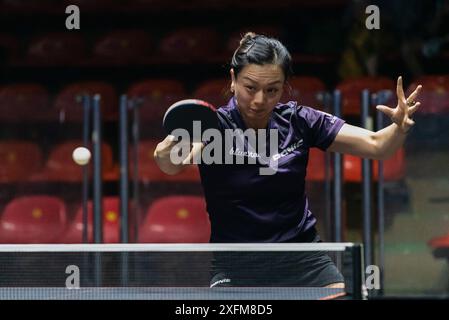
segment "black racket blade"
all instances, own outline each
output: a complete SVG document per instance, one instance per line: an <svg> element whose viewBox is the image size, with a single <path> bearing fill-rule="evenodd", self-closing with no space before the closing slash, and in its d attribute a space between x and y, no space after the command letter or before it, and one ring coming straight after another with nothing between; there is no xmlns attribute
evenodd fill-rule
<svg viewBox="0 0 449 320"><path fill-rule="evenodd" d="M185 129L189 134L191 139L193 139L194 121L199 121L201 128L200 133L202 134L205 130L213 128L214 129L218 129L218 121L216 112L216 108L212 105L202 100L194 99L185 99L187 100L182 100L175 103L168 108L163 119L163 126L167 134L172 134L173 130L178 129Z"/></svg>

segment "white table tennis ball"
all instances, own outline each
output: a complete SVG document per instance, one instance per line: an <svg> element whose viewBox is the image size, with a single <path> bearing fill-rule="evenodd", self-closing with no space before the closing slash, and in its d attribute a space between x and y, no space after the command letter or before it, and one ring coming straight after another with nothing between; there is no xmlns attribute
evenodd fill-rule
<svg viewBox="0 0 449 320"><path fill-rule="evenodd" d="M89 161L91 157L91 153L90 152L87 148L83 147L79 147L75 149L72 154L72 157L75 163L76 163L79 165L86 165Z"/></svg>

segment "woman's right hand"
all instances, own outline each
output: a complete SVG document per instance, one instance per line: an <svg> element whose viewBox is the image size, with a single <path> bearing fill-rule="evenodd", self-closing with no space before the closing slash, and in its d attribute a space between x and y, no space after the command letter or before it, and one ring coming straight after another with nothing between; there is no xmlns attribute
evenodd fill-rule
<svg viewBox="0 0 449 320"><path fill-rule="evenodd" d="M185 166L192 163L192 160L196 154L202 150L203 144L202 142L193 143L180 141L177 141L175 137L169 134L165 139L158 144L155 150L154 154L154 158L160 169L164 172L168 174L176 174L180 172ZM171 160L171 156L173 149L176 145L176 148L190 148L190 152L180 159L181 161L175 164Z"/></svg>

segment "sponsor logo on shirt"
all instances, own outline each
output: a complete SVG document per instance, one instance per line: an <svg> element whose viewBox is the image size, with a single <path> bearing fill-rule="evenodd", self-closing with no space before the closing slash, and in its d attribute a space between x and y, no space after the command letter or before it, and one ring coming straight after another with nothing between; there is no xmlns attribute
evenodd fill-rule
<svg viewBox="0 0 449 320"><path fill-rule="evenodd" d="M259 158L262 156L256 152L247 151L243 151L241 150L237 147L236 149L232 148L229 152L230 155L240 156L243 157L255 158Z"/></svg>
<svg viewBox="0 0 449 320"><path fill-rule="evenodd" d="M320 112L326 115L326 117L330 119L330 123L333 124L336 122L337 118L337 117L328 113L321 111Z"/></svg>
<svg viewBox="0 0 449 320"><path fill-rule="evenodd" d="M303 139L302 139L297 142L291 145L284 150L280 153L276 154L272 156L273 161L277 161L282 158L290 154L297 149L303 144Z"/></svg>

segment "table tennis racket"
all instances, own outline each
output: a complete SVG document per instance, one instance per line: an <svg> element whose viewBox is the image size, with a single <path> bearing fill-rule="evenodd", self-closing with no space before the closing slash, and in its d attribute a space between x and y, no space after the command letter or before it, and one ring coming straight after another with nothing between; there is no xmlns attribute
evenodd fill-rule
<svg viewBox="0 0 449 320"><path fill-rule="evenodd" d="M187 100L182 100L175 103L168 108L163 119L163 126L167 134L172 134L173 130L178 129L185 129L189 133L191 141L195 140L193 132L194 121L199 121L201 126L200 135L199 139L205 130L213 128L218 130L218 120L216 112L217 112L216 108L212 105L202 100L196 99L185 99Z"/></svg>

